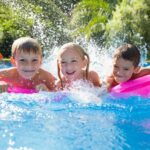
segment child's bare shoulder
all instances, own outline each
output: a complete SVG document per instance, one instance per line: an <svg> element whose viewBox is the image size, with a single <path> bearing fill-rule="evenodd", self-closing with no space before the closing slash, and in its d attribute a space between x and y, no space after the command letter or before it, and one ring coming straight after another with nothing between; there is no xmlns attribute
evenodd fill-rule
<svg viewBox="0 0 150 150"><path fill-rule="evenodd" d="M140 77L147 75L149 75L150 73L150 67L142 67L136 75L137 78Z"/></svg>
<svg viewBox="0 0 150 150"><path fill-rule="evenodd" d="M50 78L54 79L56 78L52 75L53 74L48 71L44 69L40 68L39 71L39 75L44 78Z"/></svg>
<svg viewBox="0 0 150 150"><path fill-rule="evenodd" d="M56 90L58 91L62 90L61 82L62 81L58 80L56 82Z"/></svg>
<svg viewBox="0 0 150 150"><path fill-rule="evenodd" d="M99 77L98 73L92 70L90 70L89 73L89 77L94 78L95 77Z"/></svg>
<svg viewBox="0 0 150 150"><path fill-rule="evenodd" d="M16 76L17 70L17 69L13 67L14 68L1 69L0 72L0 76L3 77L12 77L12 79L15 74Z"/></svg>
<svg viewBox="0 0 150 150"><path fill-rule="evenodd" d="M142 70L141 71L146 73L149 74L150 74L150 67L144 67L140 69Z"/></svg>
<svg viewBox="0 0 150 150"><path fill-rule="evenodd" d="M54 91L55 89L55 82L56 78L48 71L41 68L40 67L39 72L35 78L35 80L39 80L47 86L49 90Z"/></svg>
<svg viewBox="0 0 150 150"><path fill-rule="evenodd" d="M101 83L100 78L97 72L96 72L92 70L88 72L90 73L88 74L89 76L88 77L90 81L92 81L95 86L101 86Z"/></svg>

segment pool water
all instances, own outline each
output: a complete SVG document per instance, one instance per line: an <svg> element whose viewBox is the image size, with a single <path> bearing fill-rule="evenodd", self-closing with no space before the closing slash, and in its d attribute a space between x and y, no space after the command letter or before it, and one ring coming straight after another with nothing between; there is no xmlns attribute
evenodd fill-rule
<svg viewBox="0 0 150 150"><path fill-rule="evenodd" d="M6 62L2 61L4 62L0 61L0 69L8 68L12 66L10 62Z"/></svg>
<svg viewBox="0 0 150 150"><path fill-rule="evenodd" d="M130 149L141 150L150 149L150 98L132 97L125 99L116 99L108 95L104 97L97 103L81 103L75 98L69 94L40 92L42 93L28 95L24 94L12 94L2 93L0 99L0 150L42 150L106 150L125 150Z"/></svg>
<svg viewBox="0 0 150 150"><path fill-rule="evenodd" d="M55 93L42 92L34 94L22 94L4 93L0 94L0 150L132 150L150 150L150 98L144 98L137 96L125 98L116 98L110 95L105 94L98 96L93 93L89 92L87 88L86 88L77 93L69 92L53 92Z"/></svg>

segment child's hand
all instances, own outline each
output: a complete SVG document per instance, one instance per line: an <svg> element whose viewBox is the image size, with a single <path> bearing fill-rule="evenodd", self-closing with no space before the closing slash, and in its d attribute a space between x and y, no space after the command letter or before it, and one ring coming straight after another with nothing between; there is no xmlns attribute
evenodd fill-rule
<svg viewBox="0 0 150 150"><path fill-rule="evenodd" d="M36 90L39 91L49 91L49 90L45 84L40 84L36 86Z"/></svg>
<svg viewBox="0 0 150 150"><path fill-rule="evenodd" d="M0 81L0 93L7 92L8 88L9 85L7 85L9 84L3 81Z"/></svg>

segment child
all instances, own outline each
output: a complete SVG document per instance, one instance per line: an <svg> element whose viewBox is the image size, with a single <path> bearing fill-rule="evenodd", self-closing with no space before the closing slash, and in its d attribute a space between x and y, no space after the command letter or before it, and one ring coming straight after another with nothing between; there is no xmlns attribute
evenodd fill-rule
<svg viewBox="0 0 150 150"><path fill-rule="evenodd" d="M108 91L111 91L111 88L121 83L126 82L126 81L135 79L146 75L150 74L150 68L142 68L139 66L140 58L140 53L136 46L135 46L131 44L125 44L117 48L116 52L113 57L113 68L111 76L110 75L107 79L107 83Z"/></svg>
<svg viewBox="0 0 150 150"><path fill-rule="evenodd" d="M57 85L58 87L58 89L63 89L69 87L73 81L81 79L84 80L89 81L95 86L100 87L101 85L99 77L97 73L93 71L89 71L89 58L88 54L84 51L84 49L77 44L73 43L66 43L68 44L64 44L60 49L58 56L57 63L58 69L58 73L59 81Z"/></svg>
<svg viewBox="0 0 150 150"><path fill-rule="evenodd" d="M0 71L0 92L5 92L9 86L13 87L17 87L27 89L33 89L40 90L53 91L55 87L54 84L55 79L53 75L50 73L40 68L41 67L42 59L42 51L40 46L36 40L32 38L28 37L24 37L20 38L15 41L14 42L12 46L12 62L15 67L9 69L1 70Z"/></svg>

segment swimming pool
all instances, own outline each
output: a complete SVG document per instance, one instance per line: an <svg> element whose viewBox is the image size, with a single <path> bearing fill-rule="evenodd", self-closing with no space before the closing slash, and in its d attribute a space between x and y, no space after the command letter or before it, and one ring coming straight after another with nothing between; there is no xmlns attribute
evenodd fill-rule
<svg viewBox="0 0 150 150"><path fill-rule="evenodd" d="M118 99L106 94L99 97L83 90L79 93L67 93L61 92L52 93L42 92L34 94L12 94L4 93L0 94L0 150L131 150L141 150L150 149L150 98L143 98L134 96L127 99L119 98ZM86 104L81 99L87 99L89 100Z"/></svg>
<svg viewBox="0 0 150 150"><path fill-rule="evenodd" d="M4 62L0 61L0 69L11 67L11 63L9 62L2 61Z"/></svg>
<svg viewBox="0 0 150 150"><path fill-rule="evenodd" d="M131 97L127 99L115 99L109 96L104 98L101 103L97 104L91 103L87 104L81 103L69 95L62 98L61 101L55 101L55 99L59 95L60 97L61 93L46 93L32 94L27 96L22 94L12 94L2 93L0 100L0 149L3 150L11 149L20 150L24 149L25 150L72 150L98 150L100 149L105 150L109 150L118 149L116 150L133 149L138 150L150 148L150 99L143 99L139 97Z"/></svg>

